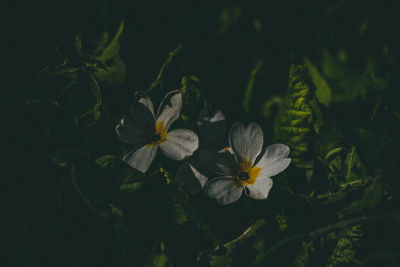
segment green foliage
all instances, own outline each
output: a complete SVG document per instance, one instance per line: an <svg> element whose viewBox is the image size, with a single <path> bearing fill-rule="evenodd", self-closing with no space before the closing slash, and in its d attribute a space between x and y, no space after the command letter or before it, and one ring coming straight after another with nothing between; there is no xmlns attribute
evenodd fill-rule
<svg viewBox="0 0 400 267"><path fill-rule="evenodd" d="M313 128L313 124L316 120L316 112L314 112L311 103L314 99L314 92L313 85L308 74L308 69L304 66L299 66L291 65L289 72L289 84L286 97L275 120L274 129L274 142L278 142L287 144L291 150L292 161L297 167L306 168L312 167L311 154L311 146L315 137L315 133Z"/></svg>
<svg viewBox="0 0 400 267"><path fill-rule="evenodd" d="M223 10L220 14L219 17L219 25L220 23L219 32L221 34L225 34L228 30L232 24L233 24L239 20L243 14L243 9L239 6L231 6L233 7L228 7Z"/></svg>
<svg viewBox="0 0 400 267"><path fill-rule="evenodd" d="M308 262L310 258L310 253L315 252L316 249L315 248L312 241L308 241L310 242L302 242L300 251L297 253L295 258L293 262L293 266L298 267L304 267L309 266L308 263Z"/></svg>
<svg viewBox="0 0 400 267"><path fill-rule="evenodd" d="M376 59L372 57L368 57L364 66L364 69L355 71L351 68L351 65L347 58L347 52L340 48L335 58L330 52L324 50L322 53L323 58L321 64L322 74L309 58L305 58L305 62L311 69L311 75L317 88L316 94L317 94L319 101L325 105L329 105L330 102L337 102L352 101L365 98L369 89L380 91L384 90L389 85L390 79L390 73L384 74L380 73L379 64Z"/></svg>
<svg viewBox="0 0 400 267"><path fill-rule="evenodd" d="M173 59L176 55L180 53L182 47L180 44L176 49L170 52L167 58L163 64L162 65L158 75L151 85L146 91L147 93L158 87L162 87L162 79L165 69L168 65Z"/></svg>
<svg viewBox="0 0 400 267"><path fill-rule="evenodd" d="M77 117L77 123L89 126L95 125L100 118L102 113L106 115L108 120L111 122L109 115L103 104L102 92L100 88L100 83L112 85L120 85L126 80L126 68L124 63L119 56L119 39L122 33L124 25L123 20L116 34L112 40L108 43L108 33L103 33L102 37L94 51L84 51L81 37L78 34L73 37L67 36L60 45L58 51L59 57L55 62L50 64L41 70L41 75L53 78L62 81L58 86L60 87L60 92L54 96L57 102L66 105L73 103L80 108L93 105L89 110L83 111ZM93 98L92 102L81 99L67 99L68 91L78 90L82 87L89 87Z"/></svg>
<svg viewBox="0 0 400 267"><path fill-rule="evenodd" d="M381 200L383 193L383 187L379 178L375 178L371 184L365 189L361 198L357 200L356 200L348 206L339 212L339 216L341 217L350 215L356 213L358 213L368 208L373 208L377 206Z"/></svg>
<svg viewBox="0 0 400 267"><path fill-rule="evenodd" d="M161 243L155 245L152 251L151 255L149 259L149 262L145 265L143 266L150 267L163 267L167 265L168 259L165 253L164 254L165 249L165 245L161 242Z"/></svg>
<svg viewBox="0 0 400 267"><path fill-rule="evenodd" d="M319 103L320 103L328 107L330 103L332 98L332 94L330 86L328 84L321 75L318 70L307 57L306 59L305 57L304 61L310 72L310 77L311 75L312 80L316 87L315 95L317 96Z"/></svg>
<svg viewBox="0 0 400 267"><path fill-rule="evenodd" d="M209 266L214 266L218 267L227 266L231 266L235 261L242 262L243 264L256 260L253 255L253 258L251 255L257 252L258 256L264 249L264 241L260 233L262 233L267 223L263 220L258 220L245 230L241 235L234 239L230 241L223 244L217 246L209 255ZM248 252L245 254L241 253L244 251ZM239 260L236 258L242 258Z"/></svg>
<svg viewBox="0 0 400 267"><path fill-rule="evenodd" d="M183 102L183 109L181 114L181 118L187 123L193 127L197 124L197 117L200 111L205 108L212 109L211 105L206 99L202 93L201 87L201 83L199 78L193 75L188 76L184 76L181 81L181 87Z"/></svg>
<svg viewBox="0 0 400 267"><path fill-rule="evenodd" d="M101 1L95 4L83 2L75 7L48 13L67 20L42 19L37 11L44 5L32 5L32 12L21 6L21 14L33 16L24 26L36 29L29 34L16 29L12 38L15 51L9 51L15 62L4 65L16 73L1 100L6 148L4 155L16 162L3 164L12 171L3 173L6 232L12 233L8 244L20 244L15 257L6 251L0 265L13 266L210 266L399 266L398 254L400 187L398 166L400 146L399 67L397 47L394 36L399 24L395 7L379 11L376 5L343 1L333 5L329 3L297 4L287 1L265 4L241 1L211 5L184 3L179 4L135 2L135 12L124 2ZM120 159L133 147L118 140L114 127L138 96L148 95L153 99L155 109L166 92L180 87L184 99L181 116L170 129L186 128L198 133L197 116L202 109L223 110L228 125L241 120L246 124L255 121L263 127L265 145L281 142L290 146L291 164L285 172L273 177L273 186L267 199L258 201L243 197L231 205L221 206L201 193L194 196L178 184L175 176L181 162L171 160L158 153L148 172L144 174L132 168ZM52 52L54 32L57 26L59 38L56 51ZM8 218L15 218L17 231L9 231ZM284 85L289 70L288 86Z"/></svg>
<svg viewBox="0 0 400 267"><path fill-rule="evenodd" d="M251 102L253 92L254 84L256 76L263 64L263 61L260 61L251 72L249 81L245 91L245 96L244 96L242 104L245 111L248 113L250 112L250 100Z"/></svg>
<svg viewBox="0 0 400 267"><path fill-rule="evenodd" d="M341 231L338 235L337 243L325 266L328 267L342 266L347 263L350 263L352 259L354 259L356 255L356 250L359 245L360 238L362 235L361 225L357 225L359 226L354 226L350 228L347 228Z"/></svg>

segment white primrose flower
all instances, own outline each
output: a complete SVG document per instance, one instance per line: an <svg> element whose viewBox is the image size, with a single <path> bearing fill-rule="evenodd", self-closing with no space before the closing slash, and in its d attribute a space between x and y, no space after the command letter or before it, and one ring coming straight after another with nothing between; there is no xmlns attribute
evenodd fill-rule
<svg viewBox="0 0 400 267"><path fill-rule="evenodd" d="M199 113L197 122L200 139L202 146L198 151L205 150L204 146L209 147L210 151L217 152L216 148L224 143L224 140L226 132L226 121L225 117L221 111L210 112L209 110L204 109ZM204 187L208 180L208 176L211 174L200 160L197 152L193 156L179 166L175 177L179 184L187 189L189 193L193 195L199 193Z"/></svg>
<svg viewBox="0 0 400 267"><path fill-rule="evenodd" d="M179 118L182 106L182 96L180 90L175 90L166 94L160 105L156 116L155 116L153 104L150 98L146 97L142 97L131 109L130 113L131 118L124 116L116 127L117 134L122 141L134 145L134 149L128 153L123 157L123 161L139 171L145 173L149 168L156 155L157 150L159 146L164 155L174 160L182 160L192 155L194 151L198 148L198 136L193 131L185 129L177 129L168 131L173 122Z"/></svg>
<svg viewBox="0 0 400 267"><path fill-rule="evenodd" d="M289 153L289 147L283 144L275 144L268 146L264 149L264 153L260 158L259 156L263 149L263 133L261 127L255 123L250 123L246 129L242 123L236 123L231 128L229 135L229 141L232 153L228 150L223 153L204 153L199 156L208 162L208 166L212 168L214 173L220 175L206 184L205 191L206 195L212 198L216 198L217 202L221 204L229 204L234 202L240 198L244 189L247 196L254 199L266 199L273 183L270 177L276 175L284 170L289 166L291 159L287 157Z"/></svg>

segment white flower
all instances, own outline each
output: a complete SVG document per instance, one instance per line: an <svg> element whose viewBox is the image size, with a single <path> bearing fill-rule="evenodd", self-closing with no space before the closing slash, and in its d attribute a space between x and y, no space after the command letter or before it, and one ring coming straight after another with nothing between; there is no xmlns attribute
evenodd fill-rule
<svg viewBox="0 0 400 267"><path fill-rule="evenodd" d="M198 136L192 131L185 129L177 129L168 131L173 122L179 118L182 105L182 96L179 90L175 90L166 94L158 109L157 116L155 116L153 104L149 97L142 97L131 109L130 118L124 116L116 127L117 133L121 140L127 143L135 145L135 149L131 151L123 157L123 161L143 173L147 171L155 157L159 146L164 155L175 160L182 160L192 155L194 151L198 148Z"/></svg>
<svg viewBox="0 0 400 267"><path fill-rule="evenodd" d="M209 112L207 109L203 109L199 114L197 123L200 136L200 143L212 148L207 148L216 153L218 151L214 148L223 145L226 132L226 121L225 117L221 111ZM208 180L209 172L202 163L199 158L198 153L197 153L179 166L175 177L179 184L187 189L189 193L193 195L199 193L204 187ZM206 148L199 148L198 152L203 150Z"/></svg>
<svg viewBox="0 0 400 267"><path fill-rule="evenodd" d="M270 177L276 175L284 170L289 166L291 159L287 157L289 153L289 147L283 144L274 144L266 147L261 158L258 158L263 148L263 132L259 125L255 123L250 123L246 129L242 123L236 123L231 128L229 135L230 146L233 153L228 151L220 153L207 153L203 152L200 157L208 162L208 166L216 173L220 176L208 182L205 188L205 193L212 198L216 198L217 202L221 204L229 204L234 202L239 199L244 189L247 196L254 199L266 199L273 183Z"/></svg>

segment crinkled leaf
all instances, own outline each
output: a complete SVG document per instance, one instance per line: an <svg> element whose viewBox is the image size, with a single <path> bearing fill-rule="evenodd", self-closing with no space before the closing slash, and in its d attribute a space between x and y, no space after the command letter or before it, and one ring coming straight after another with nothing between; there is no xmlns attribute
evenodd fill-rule
<svg viewBox="0 0 400 267"><path fill-rule="evenodd" d="M315 248L312 241L306 242L302 241L304 242L301 242L301 248L297 254L296 255L294 260L293 261L293 266L298 267L305 267L309 266L309 261L311 256L310 254L314 253L316 249Z"/></svg>
<svg viewBox="0 0 400 267"><path fill-rule="evenodd" d="M358 213L368 208L372 208L378 205L382 197L383 193L383 186L381 180L377 178L375 178L371 184L366 188L361 199L355 201L348 206L343 209L339 212L339 217L341 217L351 215L355 213Z"/></svg>

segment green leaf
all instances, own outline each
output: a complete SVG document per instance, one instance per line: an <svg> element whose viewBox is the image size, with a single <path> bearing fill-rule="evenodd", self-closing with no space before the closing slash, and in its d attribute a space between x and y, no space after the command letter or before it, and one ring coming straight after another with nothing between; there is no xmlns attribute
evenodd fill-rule
<svg viewBox="0 0 400 267"><path fill-rule="evenodd" d="M114 85L121 85L126 80L127 74L126 66L124 61L118 56L113 59L113 64L106 67L107 72L106 79L109 84Z"/></svg>
<svg viewBox="0 0 400 267"><path fill-rule="evenodd" d="M143 266L148 267L163 267L167 265L168 259L167 255L165 253L165 247L164 243L160 242L157 244L155 244L150 255L148 263Z"/></svg>
<svg viewBox="0 0 400 267"><path fill-rule="evenodd" d="M129 193L132 193L143 188L144 188L145 184L144 182L133 182L135 183L125 184L121 185L120 188L121 191Z"/></svg>
<svg viewBox="0 0 400 267"><path fill-rule="evenodd" d="M102 52L101 55L97 57L98 60L104 63L108 62L107 61L112 59L116 57L119 53L120 47L119 43L119 39L123 31L124 27L124 21L121 21L120 25L117 32L114 37L108 45Z"/></svg>
<svg viewBox="0 0 400 267"><path fill-rule="evenodd" d="M324 50L322 53L323 55L323 59L321 63L322 67L322 71L327 78L333 80L341 80L345 78L346 72L345 70L337 60L333 57L331 55L328 51ZM343 51L341 51L341 55L342 54L346 53Z"/></svg>
<svg viewBox="0 0 400 267"><path fill-rule="evenodd" d="M98 83L94 76L85 69L84 68L84 72L88 79L89 79L89 83L92 94L95 99L96 102L92 109L80 115L80 119L83 121L83 124L89 127L92 126L97 123L97 122L101 116L100 107L101 109L102 103L102 94Z"/></svg>
<svg viewBox="0 0 400 267"><path fill-rule="evenodd" d="M52 160L52 162L60 167L64 167L68 164L64 157L63 153L61 151L57 151L53 157Z"/></svg>
<svg viewBox="0 0 400 267"><path fill-rule="evenodd" d="M365 82L367 86L377 91L381 91L385 89L389 84L391 76L390 73L386 73L385 75L379 76L378 72L378 64L375 58L369 57L366 64L366 68L365 73L366 77Z"/></svg>
<svg viewBox="0 0 400 267"><path fill-rule="evenodd" d="M346 157L344 165L344 174L346 182L349 183L359 179L357 175L353 172L353 168L356 166L360 166L361 165L360 158L359 158L355 148L356 147L352 146L350 151L346 156Z"/></svg>
<svg viewBox="0 0 400 267"><path fill-rule="evenodd" d="M98 158L95 162L102 168L113 167L114 164L116 159L115 155L105 155L103 156Z"/></svg>
<svg viewBox="0 0 400 267"><path fill-rule="evenodd" d="M182 118L186 124L188 128L197 128L197 119L198 115L202 109L206 108L210 110L214 110L208 101L207 101L202 92L204 91L200 86L200 82L199 78L193 75L189 75L191 76L186 76L182 77L181 84L182 85L181 90L182 94L183 104L181 115L181 119Z"/></svg>
<svg viewBox="0 0 400 267"><path fill-rule="evenodd" d="M322 204L329 205L337 202L343 199L347 194L347 192L343 191L339 191L337 192L330 192L324 193L317 195L317 199L321 201Z"/></svg>
<svg viewBox="0 0 400 267"><path fill-rule="evenodd" d="M329 161L334 154L340 153L343 149L341 143L343 139L343 135L339 129L335 127L332 127L328 125L324 125L320 130L320 133L314 147L314 153L315 157L321 161L325 166L328 166Z"/></svg>
<svg viewBox="0 0 400 267"><path fill-rule="evenodd" d="M348 206L343 209L339 212L339 218L361 212L362 211L368 208L372 208L378 205L382 197L383 193L383 186L381 181L379 178L375 178L372 183L365 190L361 199L355 201Z"/></svg>
<svg viewBox="0 0 400 267"><path fill-rule="evenodd" d="M289 81L287 93L285 99L282 104L274 123L274 142L278 142L283 143L289 146L291 150L292 163L299 168L311 168L313 163L311 157L311 145L314 141L315 135L313 124L313 110L310 101L315 97L313 93L311 80L309 76L307 67L303 65L291 65L289 72Z"/></svg>
<svg viewBox="0 0 400 267"><path fill-rule="evenodd" d="M308 67L311 78L316 87L316 89L315 93L318 99L319 103L320 103L328 107L332 100L332 93L331 89L329 85L319 72L315 65L311 62L309 58L305 57L304 61L307 66Z"/></svg>
<svg viewBox="0 0 400 267"><path fill-rule="evenodd" d="M245 93L243 100L242 105L245 111L248 113L250 112L250 104L253 92L254 84L256 76L263 64L263 62L262 60L257 63L257 64L251 72L250 74L250 78L248 84L246 88Z"/></svg>
<svg viewBox="0 0 400 267"><path fill-rule="evenodd" d="M283 101L282 97L278 96L274 96L264 102L261 113L266 118L272 118L273 115L276 115L274 114L272 114L273 107L277 107L279 108L281 106Z"/></svg>
<svg viewBox="0 0 400 267"><path fill-rule="evenodd" d="M312 241L306 242L302 241L301 243L301 247L302 246L300 250L296 255L294 260L293 261L293 266L298 267L305 267L309 266L308 263L310 259L310 254L316 251Z"/></svg>
<svg viewBox="0 0 400 267"><path fill-rule="evenodd" d="M329 257L325 266L328 267L334 267L349 263L351 258L353 258L356 254L356 250L359 245L359 241L362 235L361 225L355 226L343 229L338 235L338 239L336 245L334 249Z"/></svg>
<svg viewBox="0 0 400 267"><path fill-rule="evenodd" d="M233 24L241 18L243 14L243 9L239 6L231 6L224 8L224 10L220 13L219 18L219 24L220 24L218 32L221 34L225 34L231 25Z"/></svg>
<svg viewBox="0 0 400 267"><path fill-rule="evenodd" d="M231 257L227 255L211 255L210 258L209 266L214 267L228 267L232 266L232 262L233 262Z"/></svg>

